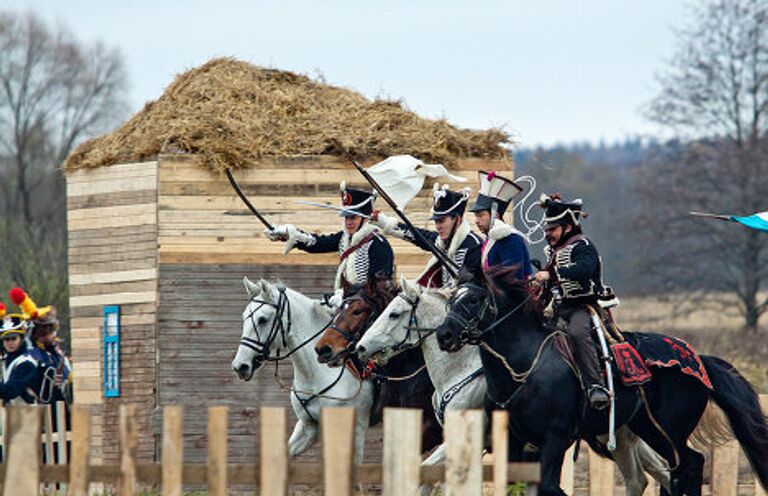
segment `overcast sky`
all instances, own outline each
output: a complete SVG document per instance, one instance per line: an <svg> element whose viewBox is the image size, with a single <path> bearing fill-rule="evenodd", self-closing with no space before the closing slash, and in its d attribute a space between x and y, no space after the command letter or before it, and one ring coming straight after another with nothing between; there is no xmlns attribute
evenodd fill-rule
<svg viewBox="0 0 768 496"><path fill-rule="evenodd" d="M132 107L137 111L145 101L157 98L176 74L216 56L234 56L257 64L309 74L322 74L328 82L355 89L370 97L383 96L405 99L407 106L426 117L445 117L459 126L479 128L503 126L525 146L581 141L618 140L627 136L656 134L658 129L642 117L641 107L657 90L655 78L674 51L674 28L685 22L686 0L379 0L284 0L269 2L254 0L156 0L108 1L0 0L2 8L37 11L50 21L65 24L84 41L101 40L122 50L128 66Z"/></svg>

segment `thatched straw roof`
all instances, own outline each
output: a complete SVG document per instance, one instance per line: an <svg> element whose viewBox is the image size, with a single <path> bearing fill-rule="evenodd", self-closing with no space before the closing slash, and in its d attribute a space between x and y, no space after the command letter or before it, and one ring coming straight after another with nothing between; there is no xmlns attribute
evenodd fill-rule
<svg viewBox="0 0 768 496"><path fill-rule="evenodd" d="M294 73L262 68L230 58L219 58L179 75L157 101L147 103L143 109L114 131L83 143L72 152L62 167L69 170L154 159L160 152L199 154L209 168L216 170L228 167L244 167L264 156L337 154L329 142L335 136L358 157L370 158L409 153L425 160L452 164L457 158L472 157L501 158L506 152L500 145L508 142L509 136L499 129L480 131L459 129L442 120L430 120L419 117L397 101L371 101L355 91L328 85Z"/></svg>

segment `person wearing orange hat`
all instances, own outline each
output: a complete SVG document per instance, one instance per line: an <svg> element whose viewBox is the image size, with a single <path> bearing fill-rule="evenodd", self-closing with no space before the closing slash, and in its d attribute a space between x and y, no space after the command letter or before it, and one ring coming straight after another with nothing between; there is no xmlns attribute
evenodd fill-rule
<svg viewBox="0 0 768 496"><path fill-rule="evenodd" d="M37 362L42 374L41 388L38 392L38 402L43 403L49 403L57 401L66 401L69 397L68 392L71 379L71 365L61 349L58 336L59 322L56 316L56 310L52 306L38 307L25 291L20 288L13 288L10 292L11 300L20 307L28 321L28 336L30 340L29 355L33 357Z"/></svg>

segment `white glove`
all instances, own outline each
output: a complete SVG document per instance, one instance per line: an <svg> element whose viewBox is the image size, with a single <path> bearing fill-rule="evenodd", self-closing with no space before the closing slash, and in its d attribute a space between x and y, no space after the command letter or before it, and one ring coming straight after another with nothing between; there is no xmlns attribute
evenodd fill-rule
<svg viewBox="0 0 768 496"><path fill-rule="evenodd" d="M334 292L334 293L328 300L329 306L336 309L340 308L343 302L343 290L339 289Z"/></svg>
<svg viewBox="0 0 768 496"><path fill-rule="evenodd" d="M386 234L391 234L400 235L397 228L398 224L398 219L386 215L383 213L379 212L371 218L370 222L378 227Z"/></svg>
<svg viewBox="0 0 768 496"><path fill-rule="evenodd" d="M271 241L285 241L288 239L289 235L288 231L289 225L277 225L279 226L274 226L274 228L270 230L268 229L264 231L265 236Z"/></svg>

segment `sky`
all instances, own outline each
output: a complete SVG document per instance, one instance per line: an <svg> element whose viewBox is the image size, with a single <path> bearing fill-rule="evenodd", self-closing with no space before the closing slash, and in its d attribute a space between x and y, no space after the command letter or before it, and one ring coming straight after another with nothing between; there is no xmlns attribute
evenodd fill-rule
<svg viewBox="0 0 768 496"><path fill-rule="evenodd" d="M330 83L359 91L367 96L402 99L409 108L428 118L444 117L460 127L483 128L503 126L523 147L578 142L612 142L630 136L658 135L661 130L643 117L642 108L658 91L657 75L663 71L675 50L674 29L685 23L689 0L286 0L268 2L259 0L154 0L110 1L0 0L0 8L38 13L50 22L65 25L83 42L101 41L122 51L127 64L131 109L137 112L147 100L156 99L177 74L217 56L233 56L256 64L321 77Z"/></svg>

